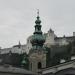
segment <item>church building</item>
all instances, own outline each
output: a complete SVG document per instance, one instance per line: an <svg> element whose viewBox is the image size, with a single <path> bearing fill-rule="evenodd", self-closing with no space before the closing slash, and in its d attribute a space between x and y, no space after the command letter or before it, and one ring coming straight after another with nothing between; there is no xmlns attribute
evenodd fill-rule
<svg viewBox="0 0 75 75"><path fill-rule="evenodd" d="M45 68L46 66L46 52L43 46L45 41L45 38L41 30L41 21L39 16L39 12L38 11L37 20L35 22L36 26L35 24L35 31L32 36L31 42L32 46L31 50L29 52L29 68L31 71L38 72L38 70L42 69L40 68Z"/></svg>

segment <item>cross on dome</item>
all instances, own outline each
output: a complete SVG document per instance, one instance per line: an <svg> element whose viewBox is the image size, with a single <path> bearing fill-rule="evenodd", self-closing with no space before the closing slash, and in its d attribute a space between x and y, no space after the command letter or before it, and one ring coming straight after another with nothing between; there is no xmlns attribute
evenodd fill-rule
<svg viewBox="0 0 75 75"><path fill-rule="evenodd" d="M39 16L39 9L37 9L37 16Z"/></svg>

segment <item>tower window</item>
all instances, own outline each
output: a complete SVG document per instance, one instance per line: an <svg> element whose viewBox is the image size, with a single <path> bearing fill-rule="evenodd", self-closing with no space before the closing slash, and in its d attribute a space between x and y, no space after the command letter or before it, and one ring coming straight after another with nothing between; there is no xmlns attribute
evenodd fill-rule
<svg viewBox="0 0 75 75"><path fill-rule="evenodd" d="M38 62L38 69L41 69L42 67L42 66L41 62Z"/></svg>
<svg viewBox="0 0 75 75"><path fill-rule="evenodd" d="M31 64L31 71L32 69L32 62Z"/></svg>

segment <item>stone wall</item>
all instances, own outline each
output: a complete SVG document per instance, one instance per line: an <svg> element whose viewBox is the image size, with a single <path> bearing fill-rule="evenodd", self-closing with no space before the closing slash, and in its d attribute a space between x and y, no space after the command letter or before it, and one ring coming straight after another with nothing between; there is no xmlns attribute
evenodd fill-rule
<svg viewBox="0 0 75 75"><path fill-rule="evenodd" d="M0 66L0 75L36 75L32 72L22 68L18 68L10 66Z"/></svg>

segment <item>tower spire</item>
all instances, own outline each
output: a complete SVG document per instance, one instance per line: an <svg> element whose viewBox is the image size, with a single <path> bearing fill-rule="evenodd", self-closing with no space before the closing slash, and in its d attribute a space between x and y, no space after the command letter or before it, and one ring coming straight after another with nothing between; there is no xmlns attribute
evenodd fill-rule
<svg viewBox="0 0 75 75"><path fill-rule="evenodd" d="M37 14L37 18L35 22L36 26L35 24L35 30L32 38L31 41L33 48L42 48L45 41L45 39L42 33L41 26L41 20L38 18L40 18L39 15L39 10L38 8Z"/></svg>
<svg viewBox="0 0 75 75"><path fill-rule="evenodd" d="M37 16L39 16L39 9L37 9Z"/></svg>

